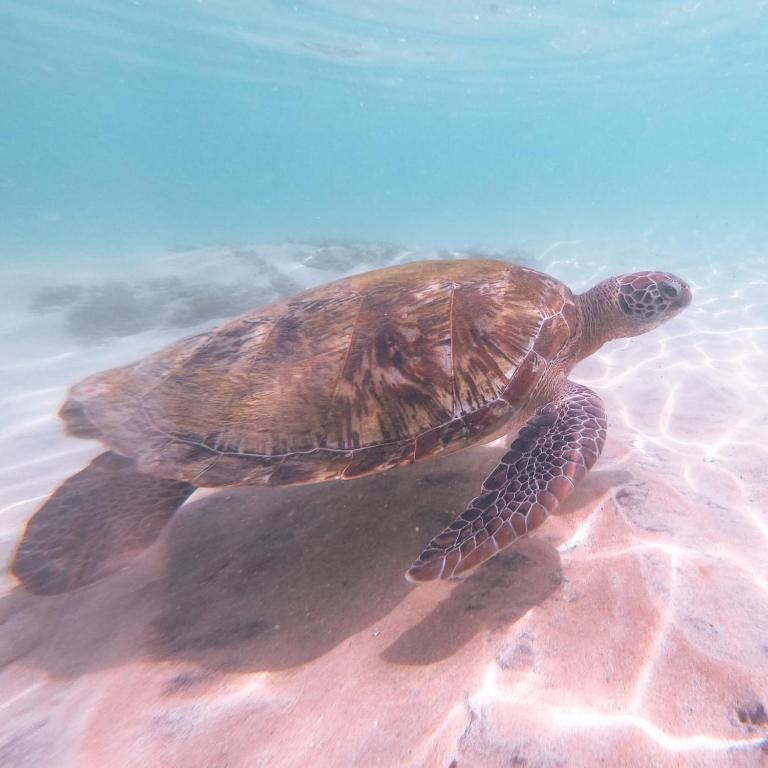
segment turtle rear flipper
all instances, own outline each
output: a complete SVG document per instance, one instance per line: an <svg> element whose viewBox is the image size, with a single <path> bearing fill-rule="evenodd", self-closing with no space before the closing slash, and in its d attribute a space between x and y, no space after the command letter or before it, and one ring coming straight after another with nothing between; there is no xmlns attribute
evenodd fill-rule
<svg viewBox="0 0 768 768"><path fill-rule="evenodd" d="M606 418L601 399L587 387L569 382L558 399L541 408L530 418L496 468L484 482L481 495L472 501L462 515L431 541L405 576L415 582L450 578L465 574L538 526L573 490L594 464L602 450L606 435Z"/></svg>
<svg viewBox="0 0 768 768"><path fill-rule="evenodd" d="M185 482L154 477L140 472L135 462L111 451L95 458L88 467L66 480L29 521L13 562L12 571L26 589L38 595L54 595L81 587L119 570L133 557L153 543L177 509L195 491L195 486Z"/></svg>

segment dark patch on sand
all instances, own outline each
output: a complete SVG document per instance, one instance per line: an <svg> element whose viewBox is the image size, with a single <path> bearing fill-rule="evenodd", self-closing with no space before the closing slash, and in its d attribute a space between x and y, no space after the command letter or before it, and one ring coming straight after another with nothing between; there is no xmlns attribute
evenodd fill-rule
<svg viewBox="0 0 768 768"><path fill-rule="evenodd" d="M763 727L768 725L768 714L762 702L758 701L753 701L735 708L740 723L748 726Z"/></svg>
<svg viewBox="0 0 768 768"><path fill-rule="evenodd" d="M431 257L454 259L465 258L491 258L528 264L534 260L524 252L513 249L497 251L474 248L438 251L424 249L408 250L391 243L363 242L335 240L318 240L310 242L248 247L230 246L222 253L212 256L203 249L190 249L187 256L192 265L202 252L206 259L216 258L221 262L221 279L209 280L175 274L148 280L114 280L92 283L73 283L41 286L30 301L29 310L36 314L62 314L65 330L78 340L88 343L102 343L112 338L129 336L153 329L186 328L238 315L299 291L301 286L287 273L298 265L341 275L353 269L373 268ZM291 269L282 271L282 262Z"/></svg>
<svg viewBox="0 0 768 768"><path fill-rule="evenodd" d="M128 336L156 328L183 328L241 313L265 303L276 296L276 292L270 288L229 283L197 284L175 276L139 282L112 281L94 285L67 286L65 291L41 287L29 307L35 313L63 312L65 316L65 327L70 334L84 342L97 343L116 337Z"/></svg>
<svg viewBox="0 0 768 768"><path fill-rule="evenodd" d="M167 681L162 692L166 695L186 694L191 693L201 685L213 679L216 675L208 670L195 670L191 671L186 671L176 674Z"/></svg>

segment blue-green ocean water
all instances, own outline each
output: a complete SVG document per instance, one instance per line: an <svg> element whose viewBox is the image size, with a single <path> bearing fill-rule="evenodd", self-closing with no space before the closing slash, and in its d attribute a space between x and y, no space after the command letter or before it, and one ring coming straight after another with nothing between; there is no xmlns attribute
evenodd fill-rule
<svg viewBox="0 0 768 768"><path fill-rule="evenodd" d="M768 0L300 0L0 0L0 767L5 768L199 768L203 766L477 768L505 765L644 768L763 768L768 747L768 440ZM573 379L602 397L610 423L604 451L583 484L531 537L515 543L464 581L410 586L403 575L429 542L477 496L520 424L500 441L370 477L291 488L223 487L194 493L149 547L124 560L109 549L112 529L137 542L148 530L142 506L67 492L70 516L53 522L40 559L55 566L71 541L109 562L110 576L53 598L30 595L9 570L28 524L53 494L106 449L100 441L69 436L57 415L69 388L94 373L131 363L227 318L353 272L420 259L482 255L547 271L579 292L611 275L642 269L673 271L695 291L692 305L668 323L639 337L610 341L573 370ZM232 351L234 385L148 365L184 398L140 398L149 421L169 422L211 397L219 412L248 366ZM118 408L105 422L134 439Z"/></svg>
<svg viewBox="0 0 768 768"><path fill-rule="evenodd" d="M0 259L91 253L106 256L144 249L229 240L277 240L319 237L381 239L424 244L522 244L534 240L606 238L625 243L662 233L703 238L764 238L768 205L768 4L764 0L571 2L318 0L299 2L227 0L0 0Z"/></svg>

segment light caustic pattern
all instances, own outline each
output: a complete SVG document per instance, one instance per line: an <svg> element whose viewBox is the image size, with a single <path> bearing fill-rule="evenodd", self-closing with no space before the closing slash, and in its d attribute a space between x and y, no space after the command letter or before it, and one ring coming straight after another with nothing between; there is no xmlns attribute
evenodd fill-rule
<svg viewBox="0 0 768 768"><path fill-rule="evenodd" d="M515 723L529 734L514 746L521 759L563 758L568 765L593 765L602 753L621 765L762 765L768 758L768 646L762 637L768 616L768 431L768 281L762 278L767 265L759 259L752 270L727 271L694 265L679 270L695 287L694 305L677 321L645 337L610 344L579 368L574 376L602 394L609 414L609 447L595 471L622 475L558 544L566 582L563 602L553 614L551 603L533 609L512 631L512 646L535 637L532 665L516 668L497 659L488 665L481 685L469 699L472 716L486 721L483 738L491 743ZM466 750L477 759L490 753L482 738ZM563 626L570 622L579 627L580 636Z"/></svg>
<svg viewBox="0 0 768 768"><path fill-rule="evenodd" d="M468 500L495 460L484 447L400 473L297 492L296 518L276 517L265 532L248 525L271 503L266 495L246 495L236 516L216 493L192 504L167 537L134 567L91 588L42 602L21 595L6 578L0 609L1 752L15 766L41 765L55 753L63 766L98 766L121 754L121 766L226 764L317 765L489 766L506 765L753 767L768 761L768 454L766 428L768 421L768 263L759 255L719 269L700 259L679 263L641 252L617 267L614 254L585 260L580 243L559 242L527 261L580 289L610 274L648 268L670 269L694 285L694 304L670 324L636 340L612 342L575 370L574 378L596 390L605 401L610 430L603 455L571 504L466 582L407 587L401 573L461 499L445 477L456 478ZM62 313L7 316L0 425L0 554L7 561L26 519L49 490L100 452L96 443L64 438L53 415L67 385L88 373L135 359L181 333L163 326L111 337L109 345L89 346L67 334ZM274 246L272 263L293 289L372 266L362 245L311 251ZM247 259L212 250L177 257L212 280L242 280ZM375 266L435 254L389 249L379 252ZM185 544L183 532L210 520L205 546ZM224 578L245 579L256 562L259 570L245 588ZM263 246L253 268L262 272L271 249ZM238 538L256 537L243 555ZM354 518L362 497L369 517ZM306 265L330 258L322 272ZM171 639L158 641L157 622Z"/></svg>

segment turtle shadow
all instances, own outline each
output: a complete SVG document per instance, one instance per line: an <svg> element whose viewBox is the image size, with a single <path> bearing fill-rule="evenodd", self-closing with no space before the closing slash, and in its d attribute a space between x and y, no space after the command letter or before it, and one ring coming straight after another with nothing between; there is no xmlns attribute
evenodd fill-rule
<svg viewBox="0 0 768 768"><path fill-rule="evenodd" d="M606 469L604 470L594 470L588 474L584 481L578 485L571 495L551 513L551 517L574 517L578 511L583 509L590 510L613 489L631 482L632 478L632 473L624 469Z"/></svg>
<svg viewBox="0 0 768 768"><path fill-rule="evenodd" d="M393 663L409 665L426 665L441 661L453 655L481 630L494 630L513 624L532 608L546 600L562 582L559 553L551 544L539 539L526 539L521 541L509 552L498 555L456 586L447 598L441 600L424 619L398 637L380 656L385 660Z"/></svg>
<svg viewBox="0 0 768 768"><path fill-rule="evenodd" d="M284 489L240 490L211 496L193 505L173 528L163 594L166 605L153 623L151 651L160 658L182 658L208 667L230 671L279 670L299 666L330 651L346 639L390 616L413 589L432 589L432 585L415 587L404 580L404 572L423 547L425 542L452 519L464 502L476 493L480 478L492 467L499 451L480 448L436 461L355 481ZM562 580L559 552L542 537L525 539L460 582L436 585L423 604L432 610L384 651L384 658L395 664L428 664L451 656L481 631L511 624L553 593ZM588 507L623 477L623 473L595 472L562 508L566 515ZM407 611L392 623L407 625ZM258 505L258 522L252 518Z"/></svg>
<svg viewBox="0 0 768 768"><path fill-rule="evenodd" d="M405 581L403 573L433 534L453 519L494 463L500 450L478 447L448 457L359 480L280 489L231 489L214 493L184 506L159 541L126 570L82 590L51 598L35 598L16 588L0 605L0 624L5 625L9 651L4 660L43 668L56 677L72 678L100 668L117 666L134 659L191 663L203 669L234 672L290 669L318 658L353 636L387 619L401 635L384 651L384 658L398 664L427 664L451 656L480 631L511 623L553 593L560 580L559 553L542 536L523 541L454 586L443 583L419 601L430 613L413 627L407 611L392 613L413 589L430 590L431 585L417 587ZM605 479L596 471L563 508L575 515L604 491Z"/></svg>
<svg viewBox="0 0 768 768"><path fill-rule="evenodd" d="M416 625L405 632L382 653L382 658L393 663L413 665L423 665L438 662L454 654L480 630L493 631L513 624L534 607L542 603L556 591L562 581L561 561L557 549L548 542L545 527L532 536L518 541L507 551L496 556L459 583L445 599L439 601L430 613ZM571 517L590 510L610 489L627 481L631 475L623 470L599 470L592 473L553 514L558 517Z"/></svg>
<svg viewBox="0 0 768 768"><path fill-rule="evenodd" d="M178 520L171 534L163 595L165 605L152 625L151 653L161 658L182 658L208 667L230 671L280 670L298 666L328 652L349 637L373 625L392 613L415 587L406 581L403 574L432 535L452 520L462 503L477 493L478 479L495 458L486 448L352 482L279 489L240 490L212 495L194 504ZM472 619L473 635L481 626Z"/></svg>

